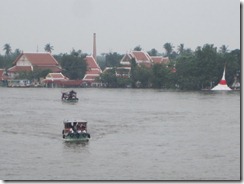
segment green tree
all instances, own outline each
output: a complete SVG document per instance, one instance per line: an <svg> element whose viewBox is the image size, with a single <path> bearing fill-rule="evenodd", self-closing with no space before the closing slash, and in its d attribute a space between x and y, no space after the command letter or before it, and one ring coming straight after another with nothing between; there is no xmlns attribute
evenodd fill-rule
<svg viewBox="0 0 244 184"><path fill-rule="evenodd" d="M222 45L220 48L219 52L223 54L226 54L228 51L228 47L226 45Z"/></svg>
<svg viewBox="0 0 244 184"><path fill-rule="evenodd" d="M187 54L183 54L183 55L177 58L176 67L175 80L175 84L177 85L179 89L184 90L195 90L200 89L200 84L198 78L199 74L197 70L196 60L194 55Z"/></svg>
<svg viewBox="0 0 244 184"><path fill-rule="evenodd" d="M101 53L101 55L97 55L97 61L96 59L97 63L101 69L102 70L104 70L106 67L106 63L105 58L106 54L105 53Z"/></svg>
<svg viewBox="0 0 244 184"><path fill-rule="evenodd" d="M117 77L117 86L119 87L123 87L121 88L125 87L130 86L131 82L130 78Z"/></svg>
<svg viewBox="0 0 244 184"><path fill-rule="evenodd" d="M0 68L4 68L5 66L5 59L1 54L0 56Z"/></svg>
<svg viewBox="0 0 244 184"><path fill-rule="evenodd" d="M178 47L178 52L179 54L183 54L185 50L184 48L184 44L180 44Z"/></svg>
<svg viewBox="0 0 244 184"><path fill-rule="evenodd" d="M120 60L121 60L123 56L119 54L116 52L111 53L111 52L105 55L105 66L108 67L116 67L120 66Z"/></svg>
<svg viewBox="0 0 244 184"><path fill-rule="evenodd" d="M5 52L5 56L3 62L3 67L6 69L10 67L12 62L13 57L12 56L12 49L10 45L11 44L5 44L3 49Z"/></svg>
<svg viewBox="0 0 244 184"><path fill-rule="evenodd" d="M223 60L226 66L226 80L228 85L231 86L233 84L235 77L236 77L239 82L241 80L240 76L241 62L240 50L238 49L237 49L232 51L228 53L227 53L223 56L222 54L221 56L221 60ZM219 80L222 76L220 73L220 77L218 78ZM222 69L221 67L222 71L223 71L223 66Z"/></svg>
<svg viewBox="0 0 244 184"><path fill-rule="evenodd" d="M70 54L76 57L81 57L82 55L82 51L81 50L77 50L77 51L73 48Z"/></svg>
<svg viewBox="0 0 244 184"><path fill-rule="evenodd" d="M154 48L149 51L148 52L149 55L152 56L157 56L158 55L158 51Z"/></svg>
<svg viewBox="0 0 244 184"><path fill-rule="evenodd" d="M64 54L61 59L60 63L63 69L63 71L64 75L71 79L81 79L83 78L85 74L87 69L87 65L85 60L86 54L82 55L79 57L72 54L70 55Z"/></svg>
<svg viewBox="0 0 244 184"><path fill-rule="evenodd" d="M137 46L132 50L137 51L141 51L142 49L140 45Z"/></svg>
<svg viewBox="0 0 244 184"><path fill-rule="evenodd" d="M172 44L170 43L165 43L164 46L163 46L166 51L166 57L172 58L171 57L171 55L173 51L173 47L174 48Z"/></svg>
<svg viewBox="0 0 244 184"><path fill-rule="evenodd" d="M152 68L152 86L155 88L165 88L168 84L169 80L168 82L168 77L170 72L166 65L164 64L154 64Z"/></svg>
<svg viewBox="0 0 244 184"><path fill-rule="evenodd" d="M140 82L140 87L145 88L146 88L151 86L152 74L151 69L144 66L139 66L141 67L136 67L135 72L135 76L134 81L136 82Z"/></svg>
<svg viewBox="0 0 244 184"><path fill-rule="evenodd" d="M195 52L197 69L196 68L198 75L199 73L199 81L201 84L201 88L208 88L212 87L213 80L214 81L216 81L218 75L219 69L219 67L217 66L221 66L223 68L224 63L223 62L220 58L218 53L217 52L217 48L212 44L205 44L202 48L200 47L199 46ZM222 65L217 65L219 64L217 63L221 64Z"/></svg>
<svg viewBox="0 0 244 184"><path fill-rule="evenodd" d="M136 78L136 71L138 66L137 65L135 58L132 58L130 62L131 64L131 72L130 79L131 77L132 88L135 88L136 86L137 79Z"/></svg>
<svg viewBox="0 0 244 184"><path fill-rule="evenodd" d="M52 47L50 43L49 43L45 45L44 50L47 52L51 53L52 51L53 49L54 51L53 47L53 45Z"/></svg>
<svg viewBox="0 0 244 184"><path fill-rule="evenodd" d="M14 54L13 52L14 57L18 57L21 53L20 49L15 49Z"/></svg>
<svg viewBox="0 0 244 184"><path fill-rule="evenodd" d="M7 42L4 46L3 50L5 51L5 55L8 56L10 55L12 50L10 44L7 44Z"/></svg>
<svg viewBox="0 0 244 184"><path fill-rule="evenodd" d="M109 70L101 74L100 76L102 83L106 84L107 87L115 87L119 86L117 84L117 79L115 71L115 68L111 70Z"/></svg>

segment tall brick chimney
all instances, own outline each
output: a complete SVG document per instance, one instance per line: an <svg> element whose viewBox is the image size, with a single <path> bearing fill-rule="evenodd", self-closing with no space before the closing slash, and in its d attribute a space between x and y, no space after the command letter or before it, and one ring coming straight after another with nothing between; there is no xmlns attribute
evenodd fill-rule
<svg viewBox="0 0 244 184"><path fill-rule="evenodd" d="M97 58L96 53L96 33L93 33L93 57L96 61L96 56Z"/></svg>

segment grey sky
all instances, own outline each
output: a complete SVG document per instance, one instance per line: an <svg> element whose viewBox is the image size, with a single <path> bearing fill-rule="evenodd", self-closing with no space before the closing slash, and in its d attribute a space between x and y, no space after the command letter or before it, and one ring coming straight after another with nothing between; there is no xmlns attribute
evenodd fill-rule
<svg viewBox="0 0 244 184"><path fill-rule="evenodd" d="M74 48L76 50L80 49L84 52L89 54L92 53L92 45L93 33L97 33L97 53L117 52L123 54L139 44L146 52L154 48L160 52L164 52L163 44L170 41L176 49L181 42L188 48L194 49L198 46L202 46L207 43L213 44L218 47L224 45L228 46L229 51L240 47L240 1L236 0L0 0L0 45L2 49L5 43L9 43L13 50L17 48L26 52L36 52L38 44L39 52L44 52L44 46L49 42L54 48L54 54L69 52ZM1 48L0 53L5 53Z"/></svg>

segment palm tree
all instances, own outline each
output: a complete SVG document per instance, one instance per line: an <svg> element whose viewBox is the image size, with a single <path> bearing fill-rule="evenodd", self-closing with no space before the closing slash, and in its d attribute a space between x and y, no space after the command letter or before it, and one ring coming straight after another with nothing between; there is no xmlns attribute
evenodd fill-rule
<svg viewBox="0 0 244 184"><path fill-rule="evenodd" d="M3 50L5 50L5 55L8 56L9 56L12 50L10 44L5 44Z"/></svg>
<svg viewBox="0 0 244 184"><path fill-rule="evenodd" d="M220 53L224 54L228 52L228 46L222 45L220 48Z"/></svg>
<svg viewBox="0 0 244 184"><path fill-rule="evenodd" d="M139 46L141 45L139 45L135 47L134 50L135 51L141 51L143 49Z"/></svg>
<svg viewBox="0 0 244 184"><path fill-rule="evenodd" d="M148 52L149 55L152 56L157 56L158 55L158 51L154 48L149 51Z"/></svg>
<svg viewBox="0 0 244 184"><path fill-rule="evenodd" d="M166 43L164 44L164 48L166 51L166 56L169 57L170 57L172 52L173 52L173 48L174 48L172 44L170 43Z"/></svg>
<svg viewBox="0 0 244 184"><path fill-rule="evenodd" d="M49 45L51 44L49 43L45 45L44 49L46 52L50 52L51 54L52 50L54 50L53 47L54 46Z"/></svg>
<svg viewBox="0 0 244 184"><path fill-rule="evenodd" d="M184 48L184 44L180 44L178 47L178 51L180 55L181 54L183 53L185 49Z"/></svg>
<svg viewBox="0 0 244 184"><path fill-rule="evenodd" d="M14 52L16 56L20 55L21 52L20 49L15 49L15 52Z"/></svg>

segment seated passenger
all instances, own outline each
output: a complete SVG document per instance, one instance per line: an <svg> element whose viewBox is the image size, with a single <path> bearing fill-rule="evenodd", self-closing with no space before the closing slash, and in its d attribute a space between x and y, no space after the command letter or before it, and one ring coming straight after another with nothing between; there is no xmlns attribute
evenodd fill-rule
<svg viewBox="0 0 244 184"><path fill-rule="evenodd" d="M70 129L70 133L74 133L73 129L71 127Z"/></svg>

